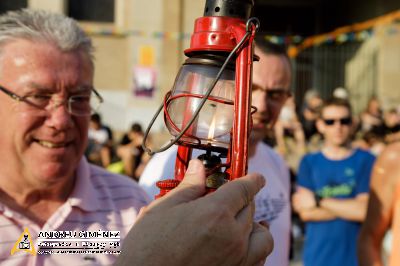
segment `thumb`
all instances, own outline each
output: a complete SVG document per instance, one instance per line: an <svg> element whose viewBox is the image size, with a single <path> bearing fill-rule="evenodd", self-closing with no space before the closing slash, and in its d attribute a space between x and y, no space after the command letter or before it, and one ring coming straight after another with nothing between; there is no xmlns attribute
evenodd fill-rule
<svg viewBox="0 0 400 266"><path fill-rule="evenodd" d="M166 208L172 207L181 203L190 201L199 198L205 194L205 171L203 163L199 159L194 159L190 161L184 178L178 186L174 189L161 198L153 202L157 207Z"/></svg>
<svg viewBox="0 0 400 266"><path fill-rule="evenodd" d="M195 187L200 186L204 188L202 192L205 192L205 170L203 163L200 160L196 159L192 159L189 163L188 168L185 174L185 177L177 188L181 189L185 187Z"/></svg>

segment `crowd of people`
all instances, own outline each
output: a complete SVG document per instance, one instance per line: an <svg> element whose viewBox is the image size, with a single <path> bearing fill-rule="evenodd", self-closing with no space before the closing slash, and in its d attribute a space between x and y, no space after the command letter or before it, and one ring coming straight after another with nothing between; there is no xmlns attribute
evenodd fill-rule
<svg viewBox="0 0 400 266"><path fill-rule="evenodd" d="M91 113L104 100L93 86L94 67L92 42L75 21L62 15L44 11L22 10L5 13L0 19L0 117L5 128L0 133L0 234L0 263L12 265L106 264L127 265L289 265L293 215L298 215L305 225L304 265L382 265L382 243L385 234L393 227L393 250L400 247L400 170L398 162L400 155L400 120L398 110L381 107L377 98L372 96L365 111L358 118L352 111L350 94L343 88L334 91L331 99L322 99L315 88L307 92L302 107L297 109L290 91L292 72L290 61L284 48L261 40L256 40L255 52L261 59L253 65L252 105L256 107L249 142L249 174L224 185L214 192L205 196L205 168L199 160L192 160L180 185L161 199L154 200L156 181L173 175L176 147L150 158L142 149L143 133L141 126L135 123L120 141L114 140L114 132L102 122L99 114ZM35 241L40 231L83 231L113 230L120 231L123 248L119 257L114 253L69 255L63 254L32 256L24 252L13 255L10 251L24 228L28 228ZM390 263L397 266L400 262L398 252L390 252Z"/></svg>
<svg viewBox="0 0 400 266"><path fill-rule="evenodd" d="M372 95L364 111L357 115L352 112L350 93L344 88L336 88L329 99L322 99L318 90L312 88L304 94L303 106L299 109L289 91L291 76L290 62L283 48L258 39L255 52L260 56L261 60L254 64L252 104L258 111L253 117L253 130L249 145L249 172L262 173L269 185L260 191L255 198L255 220L267 222L275 242L275 248L266 261L266 265L288 265L293 255L293 237L304 237L305 241L301 256L305 265L357 265L357 239L367 212L370 181L375 158L389 144L396 141L400 136L400 115L398 110L385 108L381 106L377 97ZM174 176L175 162L178 147L174 146L165 152L141 160L143 153L129 152L129 158L136 160L134 167L141 166L134 177L152 200L159 192L155 182ZM130 132L136 127L139 133L130 137L134 147L139 149L143 136L139 125L134 123ZM125 145L117 145L116 150L120 154ZM329 259L332 253L336 253L335 260ZM122 173L132 176L129 171L124 169ZM201 152L195 151L193 157L198 156ZM122 160L125 166L133 163L126 163ZM296 234L296 229L302 232Z"/></svg>
<svg viewBox="0 0 400 266"><path fill-rule="evenodd" d="M116 142L113 137L113 132L110 127L102 123L100 114L96 113L92 115L88 134L88 145L85 151L86 156L90 162L97 165L105 168L114 173L122 174L131 177L138 182L146 164L151 157L143 151L142 145L144 134L142 127L139 123L133 123L130 128L129 131L122 135L121 139Z"/></svg>

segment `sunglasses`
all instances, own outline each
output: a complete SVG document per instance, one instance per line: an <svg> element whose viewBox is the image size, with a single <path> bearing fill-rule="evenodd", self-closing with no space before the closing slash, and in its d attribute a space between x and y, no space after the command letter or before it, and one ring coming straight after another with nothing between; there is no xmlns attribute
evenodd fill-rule
<svg viewBox="0 0 400 266"><path fill-rule="evenodd" d="M352 118L348 117L344 117L346 118L336 119L323 119L323 120L325 124L326 125L330 126L335 124L335 122L339 122L342 125L350 125L352 122Z"/></svg>

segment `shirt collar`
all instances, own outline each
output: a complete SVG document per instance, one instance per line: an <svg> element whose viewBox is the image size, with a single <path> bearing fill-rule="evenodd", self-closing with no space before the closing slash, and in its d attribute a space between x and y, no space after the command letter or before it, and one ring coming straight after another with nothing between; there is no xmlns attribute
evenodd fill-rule
<svg viewBox="0 0 400 266"><path fill-rule="evenodd" d="M74 188L68 200L68 201L71 206L80 208L85 211L95 211L99 209L100 205L98 200L98 196L91 180L91 170L90 166L85 157L82 157L81 161L80 161L75 174L76 178Z"/></svg>

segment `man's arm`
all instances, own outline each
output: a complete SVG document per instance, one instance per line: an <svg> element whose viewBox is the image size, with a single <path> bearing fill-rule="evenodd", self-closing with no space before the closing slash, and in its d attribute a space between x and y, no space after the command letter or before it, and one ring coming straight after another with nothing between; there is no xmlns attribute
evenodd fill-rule
<svg viewBox="0 0 400 266"><path fill-rule="evenodd" d="M315 208L309 209L300 210L299 215L302 220L303 221L307 222L312 221L325 221L332 220L336 218L336 216L329 211L323 208L313 207Z"/></svg>
<svg viewBox="0 0 400 266"><path fill-rule="evenodd" d="M312 191L304 187L299 186L296 192L293 196L292 202L294 210L299 214L300 218L304 221L325 221L335 219L336 217L331 211L321 207L317 207L314 195Z"/></svg>
<svg viewBox="0 0 400 266"><path fill-rule="evenodd" d="M354 221L360 221L358 222L364 221L366 213L368 198L368 193L362 193L351 199L326 198L322 199L320 203L321 207L327 210L337 217L347 220Z"/></svg>
<svg viewBox="0 0 400 266"><path fill-rule="evenodd" d="M379 266L383 265L381 251L383 238L391 223L392 217L393 199L394 201L395 190L400 178L400 143L389 145L378 158L372 173L371 188L366 218L361 230L358 246L358 254L360 266Z"/></svg>
<svg viewBox="0 0 400 266"><path fill-rule="evenodd" d="M132 228L124 241L122 250L116 265L139 265L143 266L155 265L257 265L263 262L268 254L272 251L273 245L272 237L267 228L253 222L254 207L253 200L255 195L263 186L265 181L262 176L254 174L243 177L227 183L214 192L205 196L205 172L203 164L198 160L191 160L186 175L180 185L163 197L153 202L142 210L137 221Z"/></svg>

